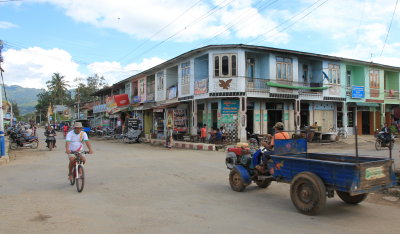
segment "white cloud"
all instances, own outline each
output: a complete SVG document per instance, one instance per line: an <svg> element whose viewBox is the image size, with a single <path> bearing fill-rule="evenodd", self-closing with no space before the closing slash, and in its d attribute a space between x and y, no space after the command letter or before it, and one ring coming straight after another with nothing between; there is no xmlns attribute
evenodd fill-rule
<svg viewBox="0 0 400 234"><path fill-rule="evenodd" d="M2 21L0 21L0 29L5 29L18 27L18 26L10 22Z"/></svg>
<svg viewBox="0 0 400 234"><path fill-rule="evenodd" d="M104 76L108 84L112 84L136 74L155 66L165 61L165 60L155 57L148 59L144 59L139 63L132 63L125 66L121 66L121 64L117 62L96 62L88 65L88 69L91 74L96 74Z"/></svg>
<svg viewBox="0 0 400 234"><path fill-rule="evenodd" d="M23 87L42 88L46 88L46 81L50 80L53 73L59 73L64 76L72 87L76 86L75 78L85 78L90 75L96 74L104 76L107 84L112 84L133 75L157 65L165 61L163 59L155 57L143 59L141 63L133 63L123 66L119 63L106 61L102 62L95 62L86 66L88 74L84 74L79 71L80 66L72 60L71 55L66 51L59 49L53 49L47 50L37 47L19 50L9 49L3 53L4 59L3 67L5 71L4 76L6 85L19 85Z"/></svg>
<svg viewBox="0 0 400 234"><path fill-rule="evenodd" d="M114 29L131 35L137 38L143 38L160 41L170 37L170 41L189 42L204 39L209 39L217 35L222 36L234 35L240 38L252 38L260 35L263 31L262 29L275 27L278 23L267 15L260 12L257 6L265 8L268 2L248 0L226 0L202 1L193 6L198 1L186 0L138 0L132 1L116 0L112 1L106 0L35 0L38 2L44 2L53 4L63 9L67 15L78 22L91 24L97 27ZM286 33L277 33L273 42L280 41L286 42L288 37ZM228 29L225 25L231 25L233 20L237 23ZM238 16L243 20L237 21ZM267 40L272 41L268 36ZM283 40L276 40L277 37Z"/></svg>
<svg viewBox="0 0 400 234"><path fill-rule="evenodd" d="M73 61L71 55L66 51L59 49L53 49L47 50L37 47L31 47L33 48L22 49L20 50L10 49L4 52L3 53L4 60L3 67L5 71L4 75L6 84L13 85L19 85L25 87L41 88L45 87L46 81L50 80L53 73L59 73L64 76L71 84L76 77L83 76L78 71L79 65Z"/></svg>

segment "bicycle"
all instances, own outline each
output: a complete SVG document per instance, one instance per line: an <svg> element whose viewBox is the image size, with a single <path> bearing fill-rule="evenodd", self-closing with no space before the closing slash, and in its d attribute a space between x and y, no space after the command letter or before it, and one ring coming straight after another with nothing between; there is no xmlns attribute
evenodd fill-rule
<svg viewBox="0 0 400 234"><path fill-rule="evenodd" d="M84 187L84 178L85 180L84 173L84 165L82 160L81 159L82 154L87 154L90 152L86 151L73 151L70 153L75 155L75 166L72 171L72 175L73 175L72 179L70 179L70 184L72 187L75 183L78 192L82 192L82 191Z"/></svg>

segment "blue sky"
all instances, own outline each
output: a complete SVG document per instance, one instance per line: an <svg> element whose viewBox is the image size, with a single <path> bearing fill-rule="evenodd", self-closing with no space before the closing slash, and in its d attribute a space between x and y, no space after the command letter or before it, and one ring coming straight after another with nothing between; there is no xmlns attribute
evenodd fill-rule
<svg viewBox="0 0 400 234"><path fill-rule="evenodd" d="M84 78L95 73L103 75L110 84L144 70L187 51L210 44L240 43L275 47L351 58L382 63L400 67L400 3L397 7L392 21L391 21L397 0L210 0L206 1L192 0L134 0L130 1L114 0L33 0L11 1L0 0L0 39L5 42L3 67L6 84L15 84L27 87L45 87L45 83L55 71L65 76L73 87L75 78ZM387 33L391 22L390 34Z"/></svg>

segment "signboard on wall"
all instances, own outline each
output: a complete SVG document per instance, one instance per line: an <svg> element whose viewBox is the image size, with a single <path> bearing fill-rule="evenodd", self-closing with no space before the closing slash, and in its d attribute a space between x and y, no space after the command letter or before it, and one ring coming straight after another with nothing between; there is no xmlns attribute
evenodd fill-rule
<svg viewBox="0 0 400 234"><path fill-rule="evenodd" d="M354 98L363 98L365 97L365 93L364 88L363 86L352 86L352 90L351 95L352 93L351 97Z"/></svg>
<svg viewBox="0 0 400 234"><path fill-rule="evenodd" d="M209 80L205 79L203 79L201 80L195 81L194 84L194 93L197 94L203 94L207 93L208 89L207 86L208 82L207 81Z"/></svg>
<svg viewBox="0 0 400 234"><path fill-rule="evenodd" d="M140 123L139 119L133 118L129 118L127 122L127 125L128 129L138 130L139 128L139 123Z"/></svg>
<svg viewBox="0 0 400 234"><path fill-rule="evenodd" d="M174 110L174 115L173 119L174 123L174 131L182 132L186 132L187 130L187 119L186 110L182 109L178 109Z"/></svg>
<svg viewBox="0 0 400 234"><path fill-rule="evenodd" d="M222 100L221 103L221 114L237 114L239 110L239 100Z"/></svg>

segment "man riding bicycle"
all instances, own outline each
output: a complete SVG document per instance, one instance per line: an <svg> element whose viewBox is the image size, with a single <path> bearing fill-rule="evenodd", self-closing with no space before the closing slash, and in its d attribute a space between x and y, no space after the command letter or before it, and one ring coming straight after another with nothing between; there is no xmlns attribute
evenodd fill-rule
<svg viewBox="0 0 400 234"><path fill-rule="evenodd" d="M68 156L69 160L69 171L68 175L69 179L72 179L72 170L75 164L75 155L71 154L72 151L79 151L83 149L83 143L84 141L86 145L89 150L89 154L93 154L93 151L87 135L82 129L83 128L82 123L78 122L75 122L74 126L74 130L69 132L66 137L66 152ZM87 162L86 161L85 157L81 156L83 163Z"/></svg>

